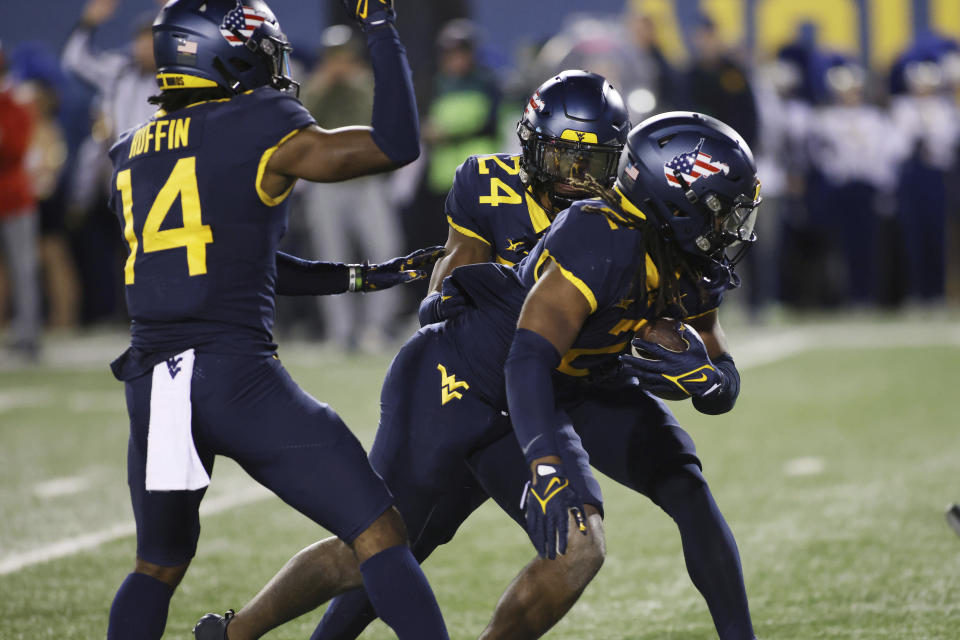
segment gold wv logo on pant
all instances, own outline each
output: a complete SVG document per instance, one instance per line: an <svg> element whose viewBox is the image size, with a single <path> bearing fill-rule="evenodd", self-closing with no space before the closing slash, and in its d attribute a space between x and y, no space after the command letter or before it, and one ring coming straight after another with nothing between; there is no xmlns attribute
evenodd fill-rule
<svg viewBox="0 0 960 640"><path fill-rule="evenodd" d="M441 405L447 404L450 400L462 398L462 393L457 390L459 389L469 390L469 386L468 382L456 380L455 374L448 374L444 365L438 363L437 368L441 375Z"/></svg>

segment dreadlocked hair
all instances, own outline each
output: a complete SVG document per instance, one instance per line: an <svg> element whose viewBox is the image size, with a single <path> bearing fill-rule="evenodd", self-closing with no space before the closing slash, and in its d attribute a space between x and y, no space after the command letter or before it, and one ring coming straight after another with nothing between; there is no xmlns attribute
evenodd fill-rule
<svg viewBox="0 0 960 640"><path fill-rule="evenodd" d="M224 88L218 86L192 89L180 89L164 90L148 99L149 103L157 105L167 113L173 112L199 102L231 98L234 94Z"/></svg>
<svg viewBox="0 0 960 640"><path fill-rule="evenodd" d="M620 205L621 197L613 188L602 184L588 174L585 179L570 181L575 187L604 202L606 206L587 205L581 206L584 212L602 215L612 224L640 230L643 251L651 260L659 275L659 285L654 292L653 312L656 317L661 317L669 311L673 315L686 316L686 309L682 301L679 281L685 273L697 284L702 280L702 274L690 265L680 250L668 238L650 217L640 218L625 211ZM642 260L634 277L634 287L645 294L647 278L647 260Z"/></svg>

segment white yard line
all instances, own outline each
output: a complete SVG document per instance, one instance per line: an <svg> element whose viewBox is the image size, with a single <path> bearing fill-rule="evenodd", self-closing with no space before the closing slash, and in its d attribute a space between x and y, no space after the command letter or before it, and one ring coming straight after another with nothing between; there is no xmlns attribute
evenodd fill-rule
<svg viewBox="0 0 960 640"><path fill-rule="evenodd" d="M120 538L135 535L135 528L132 522L114 525L96 532L71 537L21 553L12 554L0 559L0 575L10 574L33 565L72 555L82 551L88 550ZM201 505L200 512L202 516L209 516L263 499L273 494L258 484L223 496L207 500Z"/></svg>
<svg viewBox="0 0 960 640"><path fill-rule="evenodd" d="M34 494L42 498L50 498L77 494L87 489L90 484L90 479L83 476L72 476L68 477L56 478L35 484L33 490Z"/></svg>
<svg viewBox="0 0 960 640"><path fill-rule="evenodd" d="M873 348L903 346L934 346L940 344L960 345L960 326L954 323L931 323L909 322L884 324L821 324L792 328L757 331L755 336L737 340L734 351L740 368L746 369L769 364L815 348ZM135 533L133 523L116 524L100 531L67 538L26 552L13 554L0 558L0 575L10 574L30 566L74 554ZM222 512L266 498L273 494L259 485L221 497L208 500L201 507L201 514L210 515ZM31 406L49 398L49 392L19 389L0 392L0 413L8 405ZM318 349L312 345L306 349ZM77 364L78 358L70 363ZM292 353L299 350L287 350Z"/></svg>
<svg viewBox="0 0 960 640"><path fill-rule="evenodd" d="M58 396L54 387L36 386L34 387L12 388L0 391L0 414L22 409L34 409L59 404L70 411L80 413L125 411L122 392L109 391L78 391Z"/></svg>
<svg viewBox="0 0 960 640"><path fill-rule="evenodd" d="M38 386L34 387L19 387L0 390L0 413L25 408L30 408L41 407L49 404L54 400L55 396L53 389L49 387Z"/></svg>
<svg viewBox="0 0 960 640"><path fill-rule="evenodd" d="M792 477L799 476L817 475L823 472L825 468L825 463L823 459L819 457L810 456L796 458L786 461L783 466L784 475Z"/></svg>

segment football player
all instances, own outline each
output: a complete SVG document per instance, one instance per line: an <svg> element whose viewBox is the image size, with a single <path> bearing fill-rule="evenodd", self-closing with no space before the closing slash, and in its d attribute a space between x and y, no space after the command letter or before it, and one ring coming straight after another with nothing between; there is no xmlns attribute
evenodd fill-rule
<svg viewBox="0 0 960 640"><path fill-rule="evenodd" d="M664 404L647 393L691 397L695 408L708 415L731 410L739 391L739 376L715 317L724 292L735 280L726 250L751 243L760 190L752 155L739 134L717 120L697 114L669 113L646 121L630 132L620 161L616 189L596 188L601 200L580 201L564 212L515 270L488 263L460 267L443 284L444 296L462 311L445 322L427 326L401 350L387 374L381 400L381 422L370 460L391 488L414 540L464 461L474 469L480 482L526 529L541 557L510 585L483 637L538 637L567 610L603 562L601 498L586 459L606 473L650 497L677 520L692 578L707 598L720 638L754 638L735 541L706 485L692 441ZM675 352L642 340L633 341L647 356L624 355L636 333L652 319L712 317L706 338L684 331L687 349ZM524 459L519 464L500 451L499 466L481 454L502 427L502 410L507 410ZM528 483L521 514L501 486L518 469L526 469Z"/></svg>
<svg viewBox="0 0 960 640"><path fill-rule="evenodd" d="M159 639L164 631L170 598L194 556L199 532L198 508L210 480L215 454L231 456L252 476L306 516L337 535L311 561L339 579L312 583L311 597L325 600L350 585L364 585L378 612L402 639L448 638L432 591L408 548L403 523L384 484L370 466L362 446L330 407L313 399L295 384L276 357L272 336L278 272L296 292L296 275L316 266L276 255L289 213L286 199L297 179L334 181L397 168L418 156L418 124L409 67L395 29L391 1L345 2L365 30L378 88L371 126L322 131L296 98L298 88L288 70L289 43L264 0L173 0L164 6L153 25L160 111L150 120L121 136L110 152L114 167L111 200L130 250L124 268L132 346L111 365L116 377L125 382L130 425L128 479L137 529L137 564L118 589L110 611L108 639ZM256 638L248 629L263 611L245 610L236 615L206 618L197 637L225 638ZM374 286L393 265L374 270L334 264L331 273L348 289Z"/></svg>
<svg viewBox="0 0 960 640"><path fill-rule="evenodd" d="M604 201L578 202L559 218L515 270L489 263L461 267L444 281L440 311L450 319L424 328L398 353L383 385L381 423L370 459L394 492L420 558L443 540L429 530L436 512L460 492L464 464L491 496L528 531L541 556L510 585L482 638L539 637L567 611L603 562L601 496L588 468L584 444L591 453L591 464L652 499L678 522L691 577L707 599L721 638L753 638L736 544L706 485L693 444L664 404L646 393L688 397L706 414L732 409L739 389L739 377L716 321L716 308L735 279L726 249L750 242L760 193L751 154L742 139L726 125L697 114L668 114L645 122L631 133L621 160L616 191L600 188ZM685 338L689 348L678 353L638 340L649 357L621 356L638 330L651 320L663 316L713 318L713 331L703 341L691 332ZM313 638L354 638L370 619L358 614L356 593L329 610ZM280 574L264 592L276 599L299 585ZM514 491L529 477L524 512L517 508ZM443 534L450 538L461 520L445 517ZM503 410L508 410L524 452L519 449Z"/></svg>
<svg viewBox="0 0 960 640"><path fill-rule="evenodd" d="M524 153L520 157L503 155L471 158L460 167L447 201L449 229L446 256L437 263L431 281L433 291L421 304L421 323L440 321L443 307L451 314L463 296L451 295L441 304L440 285L456 266L491 260L507 265L522 258L533 239L546 231L556 212L569 204L569 198L586 197L569 174L556 173L558 148L574 152L576 147L566 141L575 127L612 134L627 117L620 106L603 111L604 105L621 105L618 93L598 75L569 70L544 83L532 96L517 127ZM676 521L681 534L689 574L707 602L721 637L749 637L750 618L736 544L701 473L693 442L670 416L670 429L663 430L663 411L658 402L634 388L632 393L594 391L594 400L577 407L574 425L594 467L615 480L651 498ZM513 436L472 454L459 479L450 481L451 490L438 500L419 536L413 538L414 553L421 561L438 545L451 539L459 525L489 496L482 485L501 485L505 480L496 461L511 454ZM525 629L525 637L538 637L562 616L571 597L551 599L542 596L551 590L550 564L540 558L526 567L516 582L515 593L502 599L485 637L500 637L499 629ZM716 311L728 282L722 270L706 262L700 267L712 276L711 293L704 298L684 299L686 308L679 316L696 328L715 359L728 350ZM316 632L313 640L354 638L375 615L361 590L334 599ZM591 160L592 175L612 182L617 172L606 163L607 148L600 150L600 158ZM487 194L524 192L524 201L505 205ZM609 415L620 410L642 418L610 421ZM584 113L602 114L598 122L583 120ZM585 146L583 150L597 156L597 147ZM593 419L586 415L593 410L605 419Z"/></svg>

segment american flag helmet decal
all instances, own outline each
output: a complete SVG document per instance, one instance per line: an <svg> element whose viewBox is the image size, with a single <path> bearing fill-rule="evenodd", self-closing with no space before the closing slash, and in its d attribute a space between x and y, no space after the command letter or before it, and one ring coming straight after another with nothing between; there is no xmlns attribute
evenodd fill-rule
<svg viewBox="0 0 960 640"><path fill-rule="evenodd" d="M681 188L680 182L674 173L678 170L688 185L700 178L717 174L721 172L725 174L729 174L729 166L724 163L712 161L710 155L700 151L706 139L701 137L695 148L691 151L679 154L664 164L664 173L669 186Z"/></svg>
<svg viewBox="0 0 960 640"><path fill-rule="evenodd" d="M239 46L249 39L257 28L266 21L268 18L251 7L243 5L240 0L236 0L238 5L225 14L220 26L220 32L232 46Z"/></svg>

